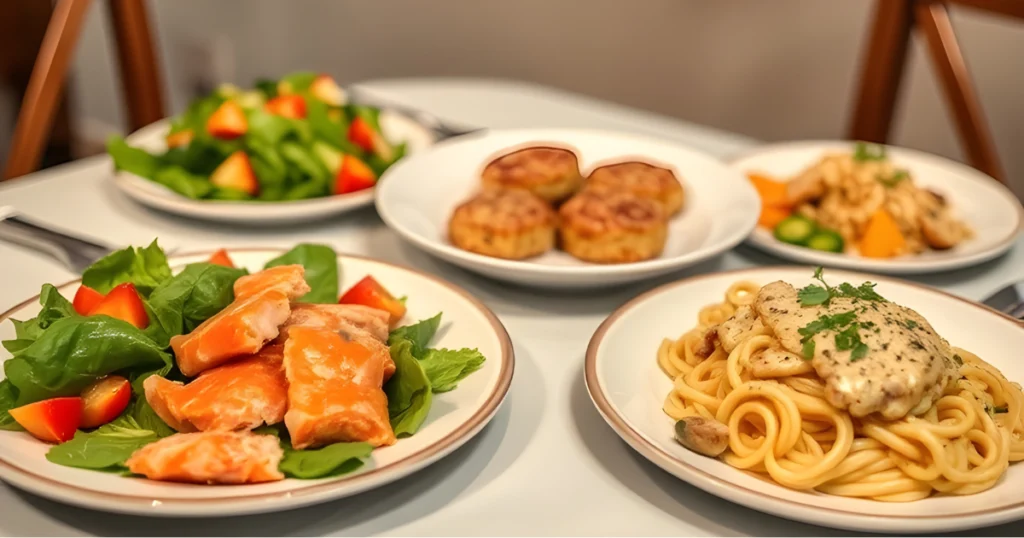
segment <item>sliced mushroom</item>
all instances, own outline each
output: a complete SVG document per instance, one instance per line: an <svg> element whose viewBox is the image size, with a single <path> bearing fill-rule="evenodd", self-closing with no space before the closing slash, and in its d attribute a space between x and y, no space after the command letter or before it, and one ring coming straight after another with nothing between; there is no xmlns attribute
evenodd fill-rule
<svg viewBox="0 0 1024 538"><path fill-rule="evenodd" d="M696 416L683 418L675 423L675 438L681 445L690 450L709 457L716 457L723 453L728 447L729 439L729 430L727 426L716 420Z"/></svg>
<svg viewBox="0 0 1024 538"><path fill-rule="evenodd" d="M945 211L923 213L919 219L922 235L927 244L934 249L940 250L952 248L961 242L964 238L964 229L961 224L954 219Z"/></svg>

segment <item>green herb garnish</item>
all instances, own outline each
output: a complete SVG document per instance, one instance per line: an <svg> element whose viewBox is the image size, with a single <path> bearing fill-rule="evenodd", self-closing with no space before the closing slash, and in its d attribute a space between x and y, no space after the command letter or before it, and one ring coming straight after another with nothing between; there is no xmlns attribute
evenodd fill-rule
<svg viewBox="0 0 1024 538"><path fill-rule="evenodd" d="M860 162L885 160L887 158L885 146L861 141L857 141L855 145L853 156L853 160Z"/></svg>
<svg viewBox="0 0 1024 538"><path fill-rule="evenodd" d="M798 333L803 337L801 340L803 347L802 351L805 359L809 359L813 357L815 346L812 339L816 334L830 330L839 330L853 323L857 314L853 311L832 315L823 315L802 328L798 329ZM844 348L840 347L838 340L839 336L837 334L837 346L841 349L852 349L854 346ZM856 340L859 342L859 335Z"/></svg>
<svg viewBox="0 0 1024 538"><path fill-rule="evenodd" d="M960 355L956 354L953 355L953 359L959 366L963 366L963 361Z"/></svg>
<svg viewBox="0 0 1024 538"><path fill-rule="evenodd" d="M890 188L894 187L899 183L909 177L909 173L905 170L900 169L893 172L893 173L890 177L877 176L876 179L885 186Z"/></svg>
<svg viewBox="0 0 1024 538"><path fill-rule="evenodd" d="M1008 411L1008 407L1006 406L1000 406L992 408L993 413L998 414L1003 413L1007 413Z"/></svg>
<svg viewBox="0 0 1024 538"><path fill-rule="evenodd" d="M909 319L908 319L904 321L904 325L909 329L912 330L918 327L919 325L916 321Z"/></svg>
<svg viewBox="0 0 1024 538"><path fill-rule="evenodd" d="M822 267L817 267L814 273L815 280L821 281L821 286L814 284L804 287L798 291L798 298L802 306L828 305L831 299L841 297L871 301L886 302L885 298L874 291L876 283L866 282L857 287L845 282L836 287L832 287L824 280Z"/></svg>

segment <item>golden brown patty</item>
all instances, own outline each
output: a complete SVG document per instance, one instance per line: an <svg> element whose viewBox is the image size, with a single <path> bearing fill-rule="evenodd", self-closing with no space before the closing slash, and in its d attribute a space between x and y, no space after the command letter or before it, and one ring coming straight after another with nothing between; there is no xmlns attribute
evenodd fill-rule
<svg viewBox="0 0 1024 538"><path fill-rule="evenodd" d="M672 215L681 210L684 204L684 191L680 182L671 170L638 161L630 161L600 167L592 171L585 184L585 188L604 189L625 189L641 197L660 202L668 215Z"/></svg>
<svg viewBox="0 0 1024 538"><path fill-rule="evenodd" d="M580 259L598 263L623 263L645 260L661 255L667 236L667 217L663 208L658 203L623 190L592 191L588 189L578 194L562 205L559 211L562 249Z"/></svg>
<svg viewBox="0 0 1024 538"><path fill-rule="evenodd" d="M483 185L488 188L523 189L533 193L550 203L556 203L566 199L579 190L583 182L576 154L566 149L536 146L515 151L492 160L484 169L482 173Z"/></svg>
<svg viewBox="0 0 1024 538"><path fill-rule="evenodd" d="M543 200L529 192L521 190L485 190L456 208L449 223L449 234L451 242L461 249L489 256L510 259L523 259L541 254L553 248L555 240L555 230L556 216L553 209Z"/></svg>

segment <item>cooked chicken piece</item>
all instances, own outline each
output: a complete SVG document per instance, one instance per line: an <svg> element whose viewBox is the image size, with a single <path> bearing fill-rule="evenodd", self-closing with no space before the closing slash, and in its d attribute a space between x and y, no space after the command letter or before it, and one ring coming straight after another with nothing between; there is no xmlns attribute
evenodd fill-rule
<svg viewBox="0 0 1024 538"><path fill-rule="evenodd" d="M815 371L810 361L803 360L799 355L782 350L772 349L766 349L752 357L750 368L752 376L761 379L794 376Z"/></svg>
<svg viewBox="0 0 1024 538"><path fill-rule="evenodd" d="M155 480L209 484L238 484L274 481L285 478L278 468L283 452L277 437L270 435L257 435L247 432L200 432L196 433L179 433L147 445L133 453L126 464L131 472Z"/></svg>
<svg viewBox="0 0 1024 538"><path fill-rule="evenodd" d="M290 299L295 300L309 292L310 288L304 277L304 269L302 265L295 264L274 267L249 275L241 277L234 284L235 300L242 299L260 292L273 289L285 294Z"/></svg>
<svg viewBox="0 0 1024 538"><path fill-rule="evenodd" d="M717 332L718 339L726 353L731 353L739 344L743 336L755 330L759 330L763 328L763 324L758 318L751 307L747 305L743 305L738 308L732 317L718 325Z"/></svg>
<svg viewBox="0 0 1024 538"><path fill-rule="evenodd" d="M717 457L728 448L729 436L729 427L719 421L698 416L690 416L677 421L675 425L675 437L680 444L690 450L709 457Z"/></svg>
<svg viewBox="0 0 1024 538"><path fill-rule="evenodd" d="M790 181L786 183L786 199L791 206L796 206L822 197L826 191L826 186L824 177L818 169L811 168Z"/></svg>
<svg viewBox="0 0 1024 538"><path fill-rule="evenodd" d="M810 362L826 385L826 398L835 407L848 410L853 417L863 417L877 412L886 419L897 419L909 414L923 413L940 397L956 370L952 350L924 318L911 309L889 302L839 297L833 298L827 306L801 306L796 289L784 282L778 281L762 287L755 302L755 310L766 326L773 330L786 350L802 356L803 346L799 330L818 320L825 321L833 318L823 317L851 313L854 317L850 324L823 330L813 335L814 351ZM867 349L863 358L853 359L853 349L839 349L836 339L838 333L853 327L852 323L858 323L856 334Z"/></svg>
<svg viewBox="0 0 1024 538"><path fill-rule="evenodd" d="M713 354L716 345L718 341L718 326L713 326L706 329L702 335L699 344L694 350L695 355L705 359L709 357Z"/></svg>
<svg viewBox="0 0 1024 538"><path fill-rule="evenodd" d="M360 305L324 304L294 304L289 318L281 329L281 333L276 341L283 343L287 339L289 331L295 327L321 328L338 333L346 340L356 342L372 349L378 348L387 341L389 334L389 324L390 314L382 310ZM384 382L391 378L396 367L389 353L385 353Z"/></svg>
<svg viewBox="0 0 1024 538"><path fill-rule="evenodd" d="M328 330L303 327L293 327L285 344L284 355L285 372L289 383L289 407L284 420L294 448L299 449L341 442L362 441L377 446L394 444L396 438L389 421L387 397L382 389L385 362L388 357L387 346L378 343L378 347L370 348L354 341L347 341L338 333Z"/></svg>
<svg viewBox="0 0 1024 538"><path fill-rule="evenodd" d="M237 299L220 312L202 323L191 334L174 336L169 340L182 374L190 377L241 356L253 354L260 350L264 344L278 336L279 328L289 317L290 309L288 297L282 292L272 289L261 293Z"/></svg>
<svg viewBox="0 0 1024 538"><path fill-rule="evenodd" d="M159 376L151 376L144 381L146 399L161 419L179 432L251 430L265 424L270 425L282 422L287 406L287 384L283 368L283 345L268 345L255 355L238 359L230 363L205 371L188 384L170 381Z"/></svg>

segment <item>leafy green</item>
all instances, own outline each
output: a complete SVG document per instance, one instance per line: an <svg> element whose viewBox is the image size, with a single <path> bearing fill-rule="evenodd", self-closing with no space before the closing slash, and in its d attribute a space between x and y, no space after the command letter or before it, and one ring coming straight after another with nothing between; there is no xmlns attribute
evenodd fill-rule
<svg viewBox="0 0 1024 538"><path fill-rule="evenodd" d="M150 405L144 395L140 394L134 398L134 400L126 413L140 428L154 432L160 438L166 437L178 433L163 421L156 413Z"/></svg>
<svg viewBox="0 0 1024 538"><path fill-rule="evenodd" d="M866 282L857 287L845 282L837 288L831 286L823 279L823 271L822 267L816 267L813 277L820 282L822 286L812 284L798 290L798 298L802 306L828 305L832 298L843 297L869 301L886 302L885 298L874 291L876 283Z"/></svg>
<svg viewBox="0 0 1024 538"><path fill-rule="evenodd" d="M369 457L374 448L371 444L359 442L337 443L316 449L294 450L288 443L282 442L284 454L278 469L288 477L300 479L313 479L337 476L351 472L362 466L365 459Z"/></svg>
<svg viewBox="0 0 1024 538"><path fill-rule="evenodd" d="M201 199L208 196L214 187L207 179L189 172L180 166L169 166L158 170L153 178L155 181L184 196L194 199Z"/></svg>
<svg viewBox="0 0 1024 538"><path fill-rule="evenodd" d="M427 349L424 357L420 362L431 385L432 391L436 393L446 392L456 388L457 383L475 371L480 369L485 361L484 357L477 349L462 349L458 350L440 349Z"/></svg>
<svg viewBox="0 0 1024 538"><path fill-rule="evenodd" d="M824 304L830 300L831 295L828 289L815 285L810 285L803 288L798 291L798 298L802 306L811 306Z"/></svg>
<svg viewBox="0 0 1024 538"><path fill-rule="evenodd" d="M126 414L111 422L102 426L91 432L78 431L72 440L52 447L46 454L47 461L64 466L113 472L126 472L125 462L135 451L160 439L158 434L141 426L134 418Z"/></svg>
<svg viewBox="0 0 1024 538"><path fill-rule="evenodd" d="M254 198L246 192L238 189L218 187L214 187L209 196L209 199L227 201L235 201L250 200Z"/></svg>
<svg viewBox="0 0 1024 538"><path fill-rule="evenodd" d="M49 284L44 284L41 291L40 298L41 309L39 314L34 318L25 321L11 320L15 328L15 339L2 342L5 348L14 355L26 348L40 336L46 328L59 319L77 315L71 302L64 298L56 288Z"/></svg>
<svg viewBox="0 0 1024 538"><path fill-rule="evenodd" d="M0 429L17 431L23 429L13 418L7 411L16 407L17 392L14 387L7 379L0 381Z"/></svg>
<svg viewBox="0 0 1024 538"><path fill-rule="evenodd" d="M413 346L412 341L403 338L395 340L390 347L391 356L396 365L396 371L384 387L388 400L389 417L395 434L400 437L406 437L415 434L426 418L432 402L432 390L430 382L422 365L412 354Z"/></svg>
<svg viewBox="0 0 1024 538"><path fill-rule="evenodd" d="M854 160L860 162L885 160L887 158L885 145L881 145L859 141L855 143L853 158Z"/></svg>
<svg viewBox="0 0 1024 538"><path fill-rule="evenodd" d="M337 255L331 247L325 245L311 244L300 244L278 257L268 262L265 267L269 268L283 265L300 264L305 268L305 279L312 290L299 300L309 303L316 303L335 304L338 299L338 293L339 271L337 261Z"/></svg>
<svg viewBox="0 0 1024 538"><path fill-rule="evenodd" d="M4 363L6 381L10 383L15 397L14 405L18 406L53 397L75 395L92 382L108 374L118 373L134 380L134 391L141 394L141 381L152 373L166 374L172 366L171 356L141 331L127 322L101 315L86 317L75 316L60 319L52 323L34 342ZM0 409L5 413L9 408Z"/></svg>
<svg viewBox="0 0 1024 538"><path fill-rule="evenodd" d="M153 290L148 301L148 306L151 313L151 325L145 331L157 342L166 347L170 337L191 332L202 322L224 309L234 299L233 284L240 277L246 274L246 270L205 263L188 264L182 271Z"/></svg>
<svg viewBox="0 0 1024 538"><path fill-rule="evenodd" d="M802 336L801 343L803 346L802 352L805 359L810 359L813 357L815 346L812 339L817 334L823 332L841 329L853 323L856 318L856 311L849 311L833 315L823 315L821 316L804 327L798 329L798 333ZM836 347L840 347L839 337L837 334Z"/></svg>
<svg viewBox="0 0 1024 538"><path fill-rule="evenodd" d="M154 240L148 247L142 248L129 247L112 253L99 260L84 271L82 280L83 284L104 294L108 293L113 287L126 282L132 283L143 297L148 297L150 292L164 281L171 278L171 270L164 252Z"/></svg>
<svg viewBox="0 0 1024 538"><path fill-rule="evenodd" d="M318 75L316 72L306 71L302 71L289 74L282 78L278 88L279 90L282 86L288 89L287 93L299 93L306 92L310 87L315 79Z"/></svg>
<svg viewBox="0 0 1024 538"><path fill-rule="evenodd" d="M403 339L409 340L412 345L411 351L414 356L422 359L425 351L427 347L439 328L441 320L442 314L439 313L433 317L425 319L411 325L402 326L395 329L389 334L389 345L393 345Z"/></svg>
<svg viewBox="0 0 1024 538"><path fill-rule="evenodd" d="M899 183L909 177L909 173L905 170L900 169L893 172L890 176L886 177L878 176L876 179L885 186L890 188L894 187Z"/></svg>
<svg viewBox="0 0 1024 538"><path fill-rule="evenodd" d="M160 159L143 150L129 146L121 136L111 136L107 142L107 150L114 162L115 169L125 171L149 179L153 179L161 165Z"/></svg>

